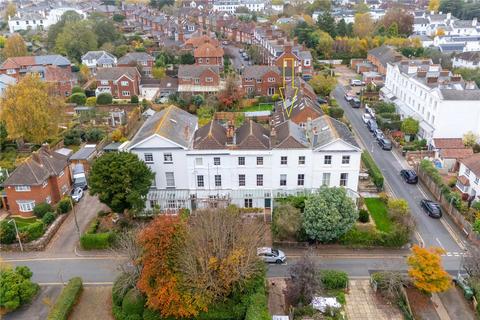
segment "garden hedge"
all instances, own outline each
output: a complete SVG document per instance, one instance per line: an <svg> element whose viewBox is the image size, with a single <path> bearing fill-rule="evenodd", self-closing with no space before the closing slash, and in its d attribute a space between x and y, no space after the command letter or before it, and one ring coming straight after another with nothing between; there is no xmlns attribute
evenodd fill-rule
<svg viewBox="0 0 480 320"><path fill-rule="evenodd" d="M63 214L67 213L72 209L70 197L66 196L68 197L65 197L61 200L59 202L57 206L57 211L59 214Z"/></svg>
<svg viewBox="0 0 480 320"><path fill-rule="evenodd" d="M52 212L53 210L52 206L49 204L45 202L43 202L38 204L34 207L33 212L35 216L41 219L47 212Z"/></svg>
<svg viewBox="0 0 480 320"><path fill-rule="evenodd" d="M348 283L348 276L346 272L335 270L322 270L320 273L321 280L324 288L328 290L341 289L343 289L347 287Z"/></svg>
<svg viewBox="0 0 480 320"><path fill-rule="evenodd" d="M32 223L25 226L19 229L20 234L25 234L27 239L27 241L32 241L37 239L41 237L44 233L45 229L45 225L43 221L38 221L33 223Z"/></svg>
<svg viewBox="0 0 480 320"><path fill-rule="evenodd" d="M381 171L373 159L368 152L364 151L361 156L361 158L363 163L366 167L371 178L377 189L382 190L384 185L384 179L383 175Z"/></svg>
<svg viewBox="0 0 480 320"><path fill-rule="evenodd" d="M82 235L80 239L80 243L83 249L87 250L100 249L105 249L109 247L112 243L114 237L112 232L106 232L104 233L86 233Z"/></svg>
<svg viewBox="0 0 480 320"><path fill-rule="evenodd" d="M47 318L47 320L67 320L69 315L79 296L83 287L82 280L80 277L76 277L69 280L68 284L64 287L60 295L56 301Z"/></svg>
<svg viewBox="0 0 480 320"><path fill-rule="evenodd" d="M47 212L42 218L43 223L46 225L48 225L52 223L55 219L55 214L52 212Z"/></svg>

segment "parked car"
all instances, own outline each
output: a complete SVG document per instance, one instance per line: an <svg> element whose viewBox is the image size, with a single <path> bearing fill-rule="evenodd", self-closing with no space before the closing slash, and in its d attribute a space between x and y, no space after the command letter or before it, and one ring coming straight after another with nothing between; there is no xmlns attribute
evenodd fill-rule
<svg viewBox="0 0 480 320"><path fill-rule="evenodd" d="M430 217L435 218L441 218L442 216L442 212L439 204L436 202L426 199L422 199L421 201L421 205L424 210Z"/></svg>
<svg viewBox="0 0 480 320"><path fill-rule="evenodd" d="M459 274L453 278L453 282L461 288L463 292L464 296L467 300L471 300L472 299L474 294L473 291L472 287L469 286L468 279L468 275L465 275Z"/></svg>
<svg viewBox="0 0 480 320"><path fill-rule="evenodd" d="M78 187L82 188L84 190L88 188L88 186L84 168L82 164L76 164L73 169L73 185L74 189Z"/></svg>
<svg viewBox="0 0 480 320"><path fill-rule="evenodd" d="M348 92L346 92L344 96L345 100L348 102L349 102L355 97L353 96Z"/></svg>
<svg viewBox="0 0 480 320"><path fill-rule="evenodd" d="M384 136L383 132L379 129L378 128L374 130L373 135L377 140L383 139L384 137Z"/></svg>
<svg viewBox="0 0 480 320"><path fill-rule="evenodd" d="M372 108L367 105L369 104L366 104L365 107L366 113L367 113L373 118L375 118L375 110Z"/></svg>
<svg viewBox="0 0 480 320"><path fill-rule="evenodd" d="M285 262L286 258L285 253L277 249L273 249L269 247L260 247L262 248L257 248L257 254L264 262L281 264L281 263Z"/></svg>
<svg viewBox="0 0 480 320"><path fill-rule="evenodd" d="M364 83L360 80L356 79L351 79L350 81L350 85L353 86L362 86L363 84Z"/></svg>
<svg viewBox="0 0 480 320"><path fill-rule="evenodd" d="M372 118L370 114L366 113L362 115L362 119L365 124L367 124L369 120L373 119Z"/></svg>
<svg viewBox="0 0 480 320"><path fill-rule="evenodd" d="M82 197L83 197L84 193L82 188L78 187L76 188L74 188L71 193L72 200L76 202L79 202Z"/></svg>
<svg viewBox="0 0 480 320"><path fill-rule="evenodd" d="M350 105L354 108L360 108L361 104L361 102L359 98L355 97L353 97L350 101Z"/></svg>
<svg viewBox="0 0 480 320"><path fill-rule="evenodd" d="M224 45L228 45L229 44L228 41L223 41L222 44Z"/></svg>
<svg viewBox="0 0 480 320"><path fill-rule="evenodd" d="M378 140L378 143L383 150L392 150L392 141L391 143L390 139L384 138L382 138Z"/></svg>
<svg viewBox="0 0 480 320"><path fill-rule="evenodd" d="M371 119L367 122L367 126L370 132L374 132L374 130L378 129L378 126L375 120Z"/></svg>
<svg viewBox="0 0 480 320"><path fill-rule="evenodd" d="M327 104L328 102L326 99L320 96L317 96L317 102L320 104Z"/></svg>
<svg viewBox="0 0 480 320"><path fill-rule="evenodd" d="M418 183L418 177L415 171L413 170L402 170L401 169L400 174L405 181L405 182L410 184L414 184Z"/></svg>

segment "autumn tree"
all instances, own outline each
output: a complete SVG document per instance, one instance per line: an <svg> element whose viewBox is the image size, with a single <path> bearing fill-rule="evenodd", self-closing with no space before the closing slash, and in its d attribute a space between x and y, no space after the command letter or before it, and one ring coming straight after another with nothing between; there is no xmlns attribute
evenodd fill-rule
<svg viewBox="0 0 480 320"><path fill-rule="evenodd" d="M387 35L392 37L400 35L405 36L409 36L413 31L413 22L414 16L408 11L401 8L391 8L386 13L378 23L377 25L382 26L388 31L390 28L390 33L387 32ZM397 29L397 34L392 34L391 29Z"/></svg>
<svg viewBox="0 0 480 320"><path fill-rule="evenodd" d="M250 279L259 273L261 269L257 255L257 248L261 246L264 232L264 224L255 220L245 219L237 208L233 206L225 209L205 210L198 211L190 217L187 227L185 247L180 257L180 261L185 287L191 292L197 293L211 301L217 301L226 297L237 287L241 287Z"/></svg>
<svg viewBox="0 0 480 320"><path fill-rule="evenodd" d="M11 17L15 16L17 9L15 3L9 1L6 7L5 8L5 21L8 21L10 16Z"/></svg>
<svg viewBox="0 0 480 320"><path fill-rule="evenodd" d="M237 79L233 76L228 76L226 80L224 89L217 93L217 97L219 102L223 109L230 109L240 100L243 95L239 87Z"/></svg>
<svg viewBox="0 0 480 320"><path fill-rule="evenodd" d="M431 11L438 12L440 5L440 0L430 0L428 6L428 10Z"/></svg>
<svg viewBox="0 0 480 320"><path fill-rule="evenodd" d="M463 144L468 147L472 147L479 142L480 138L479 136L472 131L469 131L465 133L462 138Z"/></svg>
<svg viewBox="0 0 480 320"><path fill-rule="evenodd" d="M409 136L415 135L418 133L419 129L419 121L411 117L409 117L402 121L401 125L401 129L405 134L406 135L411 135Z"/></svg>
<svg viewBox="0 0 480 320"><path fill-rule="evenodd" d="M162 67L153 67L152 72L152 76L156 79L161 79L165 77L166 75L166 69Z"/></svg>
<svg viewBox="0 0 480 320"><path fill-rule="evenodd" d="M11 36L7 38L3 51L4 56L7 58L11 57L15 57L26 56L27 54L27 48L23 38L20 34L16 33Z"/></svg>
<svg viewBox="0 0 480 320"><path fill-rule="evenodd" d="M136 154L124 152L118 153L107 153L96 159L92 166L89 179L90 194L99 196L99 200L109 206L115 212L121 213L125 210L130 209L139 210L144 208L145 203L145 199L154 178L154 175L148 166L138 158Z"/></svg>
<svg viewBox="0 0 480 320"><path fill-rule="evenodd" d="M0 101L0 121L4 121L10 138L21 141L25 141L40 144L57 133L59 125L62 120L64 111L64 104L59 98L49 94L49 85L43 81L36 75L26 75L18 83L7 88L3 97Z"/></svg>
<svg viewBox="0 0 480 320"><path fill-rule="evenodd" d="M55 51L66 56L75 61L81 61L81 56L90 50L94 50L98 48L97 36L94 32L94 27L88 20L82 20L69 23L68 22L58 35L55 41Z"/></svg>
<svg viewBox="0 0 480 320"><path fill-rule="evenodd" d="M186 223L177 216L162 215L157 217L145 228L141 232L139 236L139 243L143 250L140 260L142 269L137 286L147 297L146 303L148 307L159 312L162 317L194 317L202 310L206 310L205 298L198 294L188 292L182 288L184 282L178 268L179 264L178 261L180 253L184 251L186 232ZM203 249L203 245L195 249L195 251Z"/></svg>
<svg viewBox="0 0 480 320"><path fill-rule="evenodd" d="M321 74L316 74L309 82L309 83L318 95L319 94L323 96L327 96L331 94L329 93L334 89L337 84L337 81L335 77L330 76Z"/></svg>
<svg viewBox="0 0 480 320"><path fill-rule="evenodd" d="M333 39L327 32L324 32L320 30L319 30L314 33L314 34L318 36L318 44L316 45L316 49L320 56L326 59L332 58L331 57L333 49L334 40Z"/></svg>
<svg viewBox="0 0 480 320"><path fill-rule="evenodd" d="M372 18L371 17L370 13L366 12L368 13L356 13L355 15L355 19L353 27L354 34L360 38L364 38L372 34L374 27L374 23Z"/></svg>
<svg viewBox="0 0 480 320"><path fill-rule="evenodd" d="M451 277L443 268L441 264L441 254L446 253L443 249L434 247L428 248L422 248L416 245L412 246L412 254L407 259L407 264L411 267L408 271L409 275L413 281L413 284L420 290L429 293L443 292L449 289L451 285Z"/></svg>

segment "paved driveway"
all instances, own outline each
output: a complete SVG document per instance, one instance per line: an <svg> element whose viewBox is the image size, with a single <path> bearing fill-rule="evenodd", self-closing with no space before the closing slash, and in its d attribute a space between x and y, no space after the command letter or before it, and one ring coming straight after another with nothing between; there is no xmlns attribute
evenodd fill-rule
<svg viewBox="0 0 480 320"><path fill-rule="evenodd" d="M19 309L6 315L0 319L9 320L41 320L46 319L49 312L50 308L54 303L61 291L62 287L61 285L49 285L47 286L41 286L40 292L30 304L25 305Z"/></svg>

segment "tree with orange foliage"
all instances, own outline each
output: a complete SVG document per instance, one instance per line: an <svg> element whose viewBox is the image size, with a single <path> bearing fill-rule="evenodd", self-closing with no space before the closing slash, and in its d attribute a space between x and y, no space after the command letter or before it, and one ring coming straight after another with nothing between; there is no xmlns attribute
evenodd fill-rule
<svg viewBox="0 0 480 320"><path fill-rule="evenodd" d="M234 76L229 76L226 80L224 89L217 93L217 97L220 104L222 110L230 109L242 98L242 94L237 81Z"/></svg>
<svg viewBox="0 0 480 320"><path fill-rule="evenodd" d="M207 304L202 296L197 293L188 291L183 288L182 276L179 270L178 256L183 250L186 233L186 222L176 216L171 216L161 215L154 219L139 235L139 243L143 249L143 253L140 262L143 266L137 286L147 297L147 303L148 307L159 312L164 317L194 317L201 311L206 309Z"/></svg>
<svg viewBox="0 0 480 320"><path fill-rule="evenodd" d="M441 254L446 253L443 249L435 247L428 248L424 248L414 245L412 249L412 254L407 259L407 263L410 267L408 272L413 281L414 285L419 289L425 292L430 293L442 292L448 290L451 285L451 277L443 268L441 264Z"/></svg>

